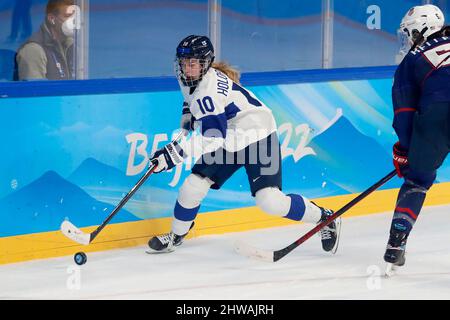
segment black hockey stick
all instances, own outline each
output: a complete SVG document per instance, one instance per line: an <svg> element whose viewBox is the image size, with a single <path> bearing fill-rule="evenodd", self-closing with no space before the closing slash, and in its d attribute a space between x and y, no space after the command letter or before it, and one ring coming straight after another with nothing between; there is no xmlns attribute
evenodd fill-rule
<svg viewBox="0 0 450 320"><path fill-rule="evenodd" d="M329 224L347 211L359 202L388 181L396 175L396 170L394 170L366 190L337 211L326 220L318 224L307 233L288 246L279 250L272 251L255 248L243 243L237 244L236 249L240 254L261 260L271 262L275 262L281 259L314 235L321 229Z"/></svg>
<svg viewBox="0 0 450 320"><path fill-rule="evenodd" d="M104 228L128 201L147 179L154 171L158 165L154 164L154 165L148 168L146 172L139 180L135 185L124 197L114 209L109 216L105 219L101 225L96 228L93 232L88 234L83 232L69 221L65 220L61 225L61 230L64 235L70 239L81 244L87 245L91 243ZM182 133L181 131L173 141L177 141L181 137Z"/></svg>

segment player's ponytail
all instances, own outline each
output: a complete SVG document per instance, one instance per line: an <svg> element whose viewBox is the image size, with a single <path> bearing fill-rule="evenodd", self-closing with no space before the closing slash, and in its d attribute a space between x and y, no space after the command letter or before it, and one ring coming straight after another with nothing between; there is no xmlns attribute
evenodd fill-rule
<svg viewBox="0 0 450 320"><path fill-rule="evenodd" d="M212 65L212 67L222 72L228 76L231 80L239 84L240 80L240 72L236 69L229 65L228 63L224 62L214 62Z"/></svg>

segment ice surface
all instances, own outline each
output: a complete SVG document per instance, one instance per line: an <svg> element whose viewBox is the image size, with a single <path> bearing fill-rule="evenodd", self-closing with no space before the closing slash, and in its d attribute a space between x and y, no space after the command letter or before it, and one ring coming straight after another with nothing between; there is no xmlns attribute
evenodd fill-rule
<svg viewBox="0 0 450 320"><path fill-rule="evenodd" d="M260 262L238 255L234 250L234 241L241 240L263 248L278 249L292 242L309 230L312 226L306 224L229 234L197 237L186 241L178 250L169 254L147 255L143 246L88 254L88 262L80 267L74 264L72 256L6 265L0 266L0 299L22 298L41 299L214 299L222 300L233 299L444 299L450 299L450 252L448 227L450 220L450 206L434 206L423 210L408 243L406 264L393 278L387 279L383 277L385 265L382 259L388 235L391 213L343 219L340 247L336 255L329 255L322 251L319 236L314 236L277 263Z"/></svg>

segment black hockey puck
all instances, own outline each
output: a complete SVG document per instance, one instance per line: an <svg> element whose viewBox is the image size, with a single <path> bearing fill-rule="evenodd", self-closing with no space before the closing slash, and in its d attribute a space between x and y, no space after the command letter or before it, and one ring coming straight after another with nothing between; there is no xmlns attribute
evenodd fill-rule
<svg viewBox="0 0 450 320"><path fill-rule="evenodd" d="M86 263L87 261L87 255L83 252L79 252L74 255L74 260L77 265L82 265Z"/></svg>

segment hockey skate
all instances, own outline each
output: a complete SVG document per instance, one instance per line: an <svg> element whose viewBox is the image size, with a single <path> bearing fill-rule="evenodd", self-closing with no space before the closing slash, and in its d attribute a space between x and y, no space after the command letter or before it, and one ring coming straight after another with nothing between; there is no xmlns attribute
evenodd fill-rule
<svg viewBox="0 0 450 320"><path fill-rule="evenodd" d="M394 274L398 267L405 265L405 251L408 234L404 232L393 229L392 228L384 256L384 260L388 263L387 264L385 273L388 278Z"/></svg>
<svg viewBox="0 0 450 320"><path fill-rule="evenodd" d="M320 230L320 234L322 245L323 250L327 252L332 252L330 253L335 254L338 248L340 233L341 223L341 219L340 217L335 220ZM313 203L315 205L321 210L321 218L319 222L320 223L327 220L330 216L334 214L335 211L321 207Z"/></svg>
<svg viewBox="0 0 450 320"><path fill-rule="evenodd" d="M188 233L181 235L177 235L172 232L161 235L155 236L150 239L148 243L149 248L146 252L150 254L157 253L165 253L172 252L179 246L183 243L184 239ZM191 230L194 225L193 222L190 228Z"/></svg>

